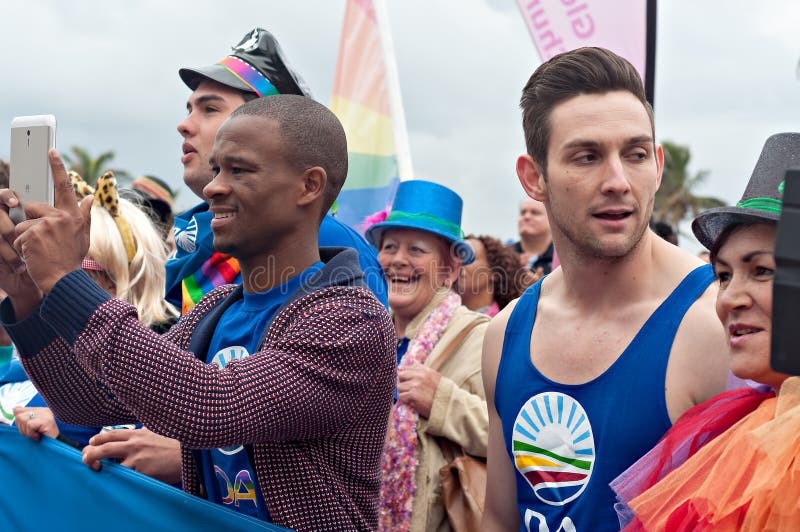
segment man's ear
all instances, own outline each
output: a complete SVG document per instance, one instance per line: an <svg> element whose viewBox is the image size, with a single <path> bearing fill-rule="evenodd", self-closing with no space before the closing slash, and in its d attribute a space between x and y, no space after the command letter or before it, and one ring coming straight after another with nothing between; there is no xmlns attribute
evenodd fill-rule
<svg viewBox="0 0 800 532"><path fill-rule="evenodd" d="M664 166L664 154L662 145L658 144L660 145L656 145L656 150L657 176L657 185L656 190L659 189L662 181Z"/></svg>
<svg viewBox="0 0 800 532"><path fill-rule="evenodd" d="M516 165L517 174L520 182L527 195L534 199L544 202L546 199L547 184L541 167L529 154L523 154L518 157Z"/></svg>
<svg viewBox="0 0 800 532"><path fill-rule="evenodd" d="M298 205L305 206L312 204L324 195L327 183L327 174L323 167L316 166L308 169L303 173L302 178L303 187L298 201Z"/></svg>

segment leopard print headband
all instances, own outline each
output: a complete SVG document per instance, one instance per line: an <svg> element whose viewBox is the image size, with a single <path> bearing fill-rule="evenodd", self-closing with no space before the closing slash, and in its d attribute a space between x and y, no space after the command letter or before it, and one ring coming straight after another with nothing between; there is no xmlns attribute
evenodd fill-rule
<svg viewBox="0 0 800 532"><path fill-rule="evenodd" d="M136 245L128 221L119 214L119 199L116 179L112 171L106 171L98 180L94 189L84 181L77 172L70 171L69 176L75 193L79 200L90 195L94 196L93 204L102 206L110 213L118 228L126 251L128 263L134 258L136 251Z"/></svg>

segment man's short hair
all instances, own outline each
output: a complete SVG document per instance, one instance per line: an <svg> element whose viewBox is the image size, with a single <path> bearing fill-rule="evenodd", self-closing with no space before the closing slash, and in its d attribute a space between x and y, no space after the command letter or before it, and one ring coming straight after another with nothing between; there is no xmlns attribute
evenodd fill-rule
<svg viewBox="0 0 800 532"><path fill-rule="evenodd" d="M10 171L10 167L8 163L1 159L0 160L0 188L9 188Z"/></svg>
<svg viewBox="0 0 800 532"><path fill-rule="evenodd" d="M326 107L310 98L297 95L275 95L264 98L255 99L242 105L231 114L231 118L244 115L260 117L275 120L278 124L285 151L284 155L286 162L302 171L317 166L321 167L326 171L327 181L321 217L327 213L345 182L348 168L348 156L345 132L338 118Z"/></svg>
<svg viewBox="0 0 800 532"><path fill-rule="evenodd" d="M642 103L648 114L655 139L653 110L646 98L645 91L642 81L635 67L625 59L607 49L595 47L583 47L557 55L538 67L523 89L520 105L523 112L523 126L528 154L539 164L546 175L548 145L551 131L550 117L555 106L566 100L579 95L604 94L614 91L626 91L631 93Z"/></svg>

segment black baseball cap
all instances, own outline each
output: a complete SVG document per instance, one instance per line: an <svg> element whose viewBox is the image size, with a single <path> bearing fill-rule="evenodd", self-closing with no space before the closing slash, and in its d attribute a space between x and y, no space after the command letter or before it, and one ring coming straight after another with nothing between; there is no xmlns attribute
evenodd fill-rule
<svg viewBox="0 0 800 532"><path fill-rule="evenodd" d="M238 44L232 47L232 53L213 65L195 68L181 68L178 73L186 85L193 90L206 78L238 90L254 93L260 97L278 94L294 94L311 97L311 93L304 81L300 76L289 64L276 38L269 32L261 28L256 28L244 35Z"/></svg>

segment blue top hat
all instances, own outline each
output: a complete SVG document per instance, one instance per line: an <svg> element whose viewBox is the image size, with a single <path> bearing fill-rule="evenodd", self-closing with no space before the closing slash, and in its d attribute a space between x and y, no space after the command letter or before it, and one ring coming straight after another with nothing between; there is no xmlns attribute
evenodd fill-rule
<svg viewBox="0 0 800 532"><path fill-rule="evenodd" d="M437 183L421 180L402 181L398 186L392 208L385 221L373 225L367 229L365 236L368 242L375 247L379 247L383 231L393 229L414 229L432 233L451 244L455 252L462 260L464 265L471 263L474 259L474 251L463 239L464 235L460 228L463 202L460 196L450 189Z"/></svg>
<svg viewBox="0 0 800 532"><path fill-rule="evenodd" d="M475 254L470 246L464 240L464 233L461 229L461 210L464 203L459 195L443 185L417 179L412 181L403 181L398 185L391 211L384 221L371 226L366 232L367 242L376 247L380 247L381 237L386 229L415 229L432 233L448 242L465 265L475 260Z"/></svg>

